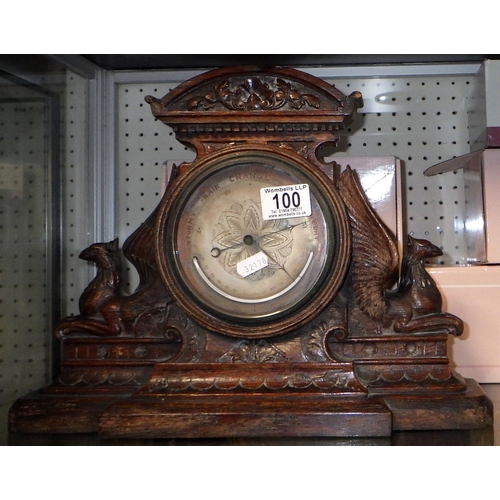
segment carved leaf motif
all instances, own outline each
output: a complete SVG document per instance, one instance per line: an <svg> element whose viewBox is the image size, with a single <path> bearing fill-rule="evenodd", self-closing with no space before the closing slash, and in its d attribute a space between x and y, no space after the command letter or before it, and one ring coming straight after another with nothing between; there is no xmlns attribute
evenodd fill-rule
<svg viewBox="0 0 500 500"><path fill-rule="evenodd" d="M205 97L206 100L210 103L215 103L217 100L217 96L215 92L209 92Z"/></svg>
<svg viewBox="0 0 500 500"><path fill-rule="evenodd" d="M187 106L188 104L188 109L194 109L198 107L203 99L204 98L198 97L196 97L189 100Z"/></svg>
<svg viewBox="0 0 500 500"><path fill-rule="evenodd" d="M269 109L270 105L269 101L262 100L261 98L253 94L249 97L249 98L247 102L246 109L252 109L256 110L265 109Z"/></svg>
<svg viewBox="0 0 500 500"><path fill-rule="evenodd" d="M282 106L286 103L291 90L291 84L282 79L277 79L277 90L275 94L277 103L278 103L280 108Z"/></svg>
<svg viewBox="0 0 500 500"><path fill-rule="evenodd" d="M210 92L204 96L200 97L201 96L195 97L189 100L187 105L189 110L195 109L201 107L204 109L209 109L213 107L216 103L218 99L214 92Z"/></svg>
<svg viewBox="0 0 500 500"><path fill-rule="evenodd" d="M287 104L293 109L300 109L305 105L316 108L320 105L319 99L312 94L303 94L292 87L291 83L279 78L272 84L267 83L256 77L248 77L242 84L225 80L216 85L213 91L209 92L203 96L195 96L188 101L188 109L212 109L217 102L229 109L241 111L256 110L276 110Z"/></svg>
<svg viewBox="0 0 500 500"><path fill-rule="evenodd" d="M301 97L300 93L294 90L290 89L289 94L288 93L289 99L291 99L292 101L296 101L301 99Z"/></svg>
<svg viewBox="0 0 500 500"><path fill-rule="evenodd" d="M310 106L315 108L319 108L320 106L320 100L316 97L312 95L306 94L302 96L307 104Z"/></svg>
<svg viewBox="0 0 500 500"><path fill-rule="evenodd" d="M288 94L291 88L291 84L281 78L277 78L276 82L278 90L278 92L280 92L286 95Z"/></svg>
<svg viewBox="0 0 500 500"><path fill-rule="evenodd" d="M220 362L241 363L261 363L268 362L272 363L277 362L282 362L286 361L285 355L274 345L268 341L262 340L258 341L244 340L235 344L232 349L222 356L219 360Z"/></svg>

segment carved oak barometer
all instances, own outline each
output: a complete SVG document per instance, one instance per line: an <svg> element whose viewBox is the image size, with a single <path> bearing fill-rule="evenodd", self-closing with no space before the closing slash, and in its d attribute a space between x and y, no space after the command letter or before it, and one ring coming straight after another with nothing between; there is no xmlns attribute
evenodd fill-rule
<svg viewBox="0 0 500 500"><path fill-rule="evenodd" d="M262 146L249 145L216 152L199 162L183 179L160 207L158 249L158 261L161 274L174 297L187 313L208 329L242 338L264 338L288 332L310 321L335 297L344 281L350 257L349 223L341 198L327 177L294 152Z"/></svg>
<svg viewBox="0 0 500 500"><path fill-rule="evenodd" d="M80 299L80 315L63 319L54 332L63 350L59 376L47 389L19 400L11 410L11 430L19 432L97 432L102 437L349 436L383 436L395 430L428 429L470 429L491 426L492 405L474 381L464 379L450 368L447 352L447 336L462 334L462 320L441 310L441 295L423 263L441 251L428 241L408 237L403 256L399 256L395 239L369 204L354 170L324 161L321 153L325 145L333 143L363 104L360 92L346 96L332 85L294 69L242 67L211 71L187 81L162 98L146 97L154 116L172 128L178 140L196 150L196 160L175 166L162 200L150 217L123 243L123 254L137 269L141 282L134 292L126 296L120 288L120 252L117 241L93 244L80 255L97 266L97 274Z"/></svg>

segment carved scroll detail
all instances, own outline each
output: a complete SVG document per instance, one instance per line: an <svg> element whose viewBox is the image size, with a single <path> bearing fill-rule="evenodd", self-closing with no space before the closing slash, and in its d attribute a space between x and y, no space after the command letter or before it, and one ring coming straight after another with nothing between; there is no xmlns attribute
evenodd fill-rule
<svg viewBox="0 0 500 500"><path fill-rule="evenodd" d="M309 374L308 370L284 373L271 373L264 375L261 371L251 376L233 373L218 373L208 377L196 376L192 374L174 374L155 377L147 388L151 392L185 392L228 391L243 390L248 391L265 390L272 391L295 390L308 390L341 392L360 391L360 387L355 377L347 371L333 369Z"/></svg>
<svg viewBox="0 0 500 500"><path fill-rule="evenodd" d="M216 85L213 91L201 96L197 96L190 99L187 105L189 110L200 109L210 109L218 102L228 109L240 111L263 110L276 110L286 105L297 110L305 106L319 108L320 100L312 94L303 94L293 88L291 84L278 77L273 84L267 83L256 77L250 77L240 84L233 84L231 80L226 80Z"/></svg>
<svg viewBox="0 0 500 500"><path fill-rule="evenodd" d="M402 387L406 389L413 387L420 389L442 391L445 389L452 391L456 391L463 390L465 386L464 380L461 376L450 369L448 364L443 363L441 364L436 363L431 365L424 363L415 363L411 364L374 364L356 365L355 370L357 376L361 383L367 387L374 390L397 390Z"/></svg>

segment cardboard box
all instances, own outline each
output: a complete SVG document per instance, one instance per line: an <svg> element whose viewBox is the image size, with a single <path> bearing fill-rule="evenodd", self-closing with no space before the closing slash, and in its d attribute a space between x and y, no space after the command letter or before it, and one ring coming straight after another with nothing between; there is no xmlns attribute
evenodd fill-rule
<svg viewBox="0 0 500 500"><path fill-rule="evenodd" d="M480 152L475 152L451 159L431 167L424 172L426 176L448 173L462 168L465 173L465 186L466 192L464 220L467 244L467 261L472 264L500 264L500 150L488 149Z"/></svg>
<svg viewBox="0 0 500 500"><path fill-rule="evenodd" d="M466 187L468 195L465 207L465 225L468 253L468 261L476 265L449 267L440 267L428 268L440 289L443 299L443 310L455 314L464 321L465 331L461 337L450 340L450 356L459 373L466 377L471 377L482 383L500 383L500 316L498 312L500 301L500 149L487 149L455 158L434 166L426 171L426 175L442 174L464 168Z"/></svg>
<svg viewBox="0 0 500 500"><path fill-rule="evenodd" d="M349 166L357 171L361 184L370 203L377 214L397 238L398 243L404 242L406 238L402 195L401 168L400 160L394 156L380 157L340 157L336 156L332 158L340 165L342 170Z"/></svg>
<svg viewBox="0 0 500 500"><path fill-rule="evenodd" d="M452 365L462 376L473 378L480 383L500 383L500 316L498 312L500 301L500 266L457 266L455 267L434 267L428 269L440 289L443 299L443 310L456 315L464 321L464 333L459 337L449 339L449 354Z"/></svg>

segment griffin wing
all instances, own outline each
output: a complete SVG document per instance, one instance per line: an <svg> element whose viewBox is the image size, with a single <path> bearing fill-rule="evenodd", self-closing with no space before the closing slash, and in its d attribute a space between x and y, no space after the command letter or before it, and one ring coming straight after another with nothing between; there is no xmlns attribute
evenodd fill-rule
<svg viewBox="0 0 500 500"><path fill-rule="evenodd" d="M391 288L397 278L399 269L399 256L394 236L374 211L367 198L355 172L349 166L340 174L339 185L340 193L348 210L352 228L353 246L352 254L353 261L352 286L360 309L374 320L381 321L387 310L386 291Z"/></svg>

